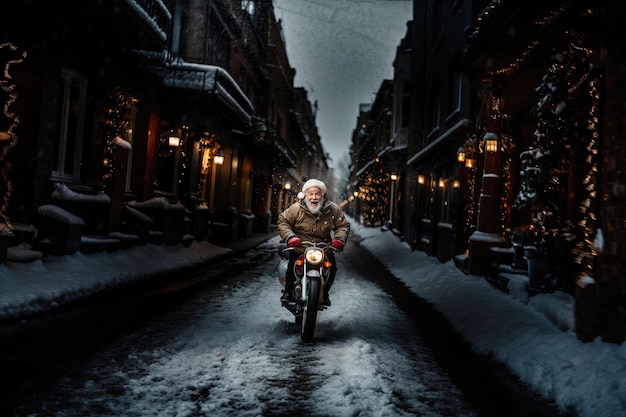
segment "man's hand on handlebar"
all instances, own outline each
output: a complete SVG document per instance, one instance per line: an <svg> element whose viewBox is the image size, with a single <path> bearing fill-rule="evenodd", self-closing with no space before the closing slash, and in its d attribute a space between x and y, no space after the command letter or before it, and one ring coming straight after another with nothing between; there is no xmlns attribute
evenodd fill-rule
<svg viewBox="0 0 626 417"><path fill-rule="evenodd" d="M337 239L333 239L331 243L331 245L335 250L339 251L343 251L343 249L345 245L342 241Z"/></svg>
<svg viewBox="0 0 626 417"><path fill-rule="evenodd" d="M301 247L301 242L300 238L294 236L289 239L288 238L287 245L290 247Z"/></svg>

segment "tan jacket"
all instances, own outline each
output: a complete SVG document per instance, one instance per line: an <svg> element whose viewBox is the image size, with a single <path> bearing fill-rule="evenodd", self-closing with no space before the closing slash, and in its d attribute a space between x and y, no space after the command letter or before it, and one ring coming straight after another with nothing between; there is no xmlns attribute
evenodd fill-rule
<svg viewBox="0 0 626 417"><path fill-rule="evenodd" d="M277 220L277 230L283 242L294 236L299 237L302 241L323 242L329 243L333 239L341 240L345 244L348 239L350 229L350 225L341 208L333 202L325 200L321 209L317 215L312 214L306 206L304 200L293 204L281 213Z"/></svg>

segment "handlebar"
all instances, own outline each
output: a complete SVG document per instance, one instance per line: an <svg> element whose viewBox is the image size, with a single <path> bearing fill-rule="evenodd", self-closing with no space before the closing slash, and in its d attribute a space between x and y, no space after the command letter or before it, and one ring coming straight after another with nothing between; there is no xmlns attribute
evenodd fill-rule
<svg viewBox="0 0 626 417"><path fill-rule="evenodd" d="M287 252L295 251L303 253L305 249L312 247L316 247L321 249L325 251L330 250L337 252L341 251L333 247L330 243L326 242L301 241L301 247L293 247L285 245L285 246L281 248L282 252L289 253ZM281 243L285 243L282 240Z"/></svg>

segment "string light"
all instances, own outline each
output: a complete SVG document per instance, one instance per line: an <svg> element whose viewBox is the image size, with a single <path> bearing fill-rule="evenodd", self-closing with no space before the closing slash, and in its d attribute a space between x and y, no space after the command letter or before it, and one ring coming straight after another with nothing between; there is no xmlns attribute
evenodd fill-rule
<svg viewBox="0 0 626 417"><path fill-rule="evenodd" d="M12 77L9 72L13 65L23 62L27 55L26 51L19 51L19 48L10 42L0 43L0 50L6 48L15 54L15 58L11 59L6 62L2 62L4 69L3 75L0 79L0 88L8 97L6 101L3 105L3 115L10 121L9 126L6 132L1 132L4 139L0 153L0 163L1 167L0 172L0 180L3 185L2 196L2 200L0 208L0 219L7 224L10 220L6 217L6 213L12 193L12 182L9 175L10 164L5 163L6 157L8 153L18 142L18 137L13 131L19 124L19 118L10 110L11 106L17 98L17 94L14 92L15 86L11 81Z"/></svg>
<svg viewBox="0 0 626 417"><path fill-rule="evenodd" d="M387 209L389 202L389 175L384 166L379 160L374 160L375 164L368 168L368 176L363 181L359 188L359 196L362 206L362 210L361 214L363 224L368 227L376 227L384 224L387 214Z"/></svg>
<svg viewBox="0 0 626 417"><path fill-rule="evenodd" d="M98 187L99 193L107 193L111 190L115 169L116 149L117 147L116 142L120 140L128 140L128 136L130 121L124 118L125 113L128 106L136 100L121 91L117 91L111 99L111 104L107 112L107 116L105 121L106 137L103 153L103 159L101 165L101 178Z"/></svg>

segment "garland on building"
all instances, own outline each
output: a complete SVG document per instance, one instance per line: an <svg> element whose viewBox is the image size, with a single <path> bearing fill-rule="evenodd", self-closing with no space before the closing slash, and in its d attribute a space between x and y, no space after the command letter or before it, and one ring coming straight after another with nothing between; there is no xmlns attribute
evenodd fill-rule
<svg viewBox="0 0 626 417"><path fill-rule="evenodd" d="M465 164L467 183L466 187L467 191L467 195L465 209L465 234L469 236L472 232L477 222L477 204L478 206L476 195L477 158L479 153L478 150L477 135L473 131L463 145L465 153Z"/></svg>
<svg viewBox="0 0 626 417"><path fill-rule="evenodd" d="M119 146L130 146L129 138L127 136L130 121L125 117L127 108L134 100L121 91L117 91L110 99L110 103L105 121L105 131L106 137L101 168L101 178L97 188L100 193L110 193L114 176L116 168L116 148Z"/></svg>
<svg viewBox="0 0 626 417"><path fill-rule="evenodd" d="M0 222L9 223L6 213L12 192L12 184L8 174L11 165L7 159L7 153L18 143L18 137L14 130L19 124L19 117L11 110L11 106L17 98L17 96L10 72L12 65L22 63L27 56L26 51L20 51L18 47L10 43L0 43L0 64L2 64L3 70L0 80L0 90L2 93L2 104L3 112L0 118L0 196L1 200L0 207Z"/></svg>
<svg viewBox="0 0 626 417"><path fill-rule="evenodd" d="M390 176L383 164L378 163L372 169L368 170L368 175L363 184L359 189L358 197L362 203L362 224L368 227L375 227L384 225L389 205L389 191Z"/></svg>
<svg viewBox="0 0 626 417"><path fill-rule="evenodd" d="M593 241L596 234L597 209L598 209L597 199L599 140L598 124L599 120L599 98L598 85L602 80L598 77L594 77L587 86L590 103L586 120L585 141L585 148L586 154L582 168L585 175L579 186L578 193L581 197L579 206L580 218L578 225L582 230L583 239L578 242L574 251L576 258L576 262L582 266L583 271L592 274L594 267L594 259L598 254Z"/></svg>
<svg viewBox="0 0 626 417"><path fill-rule="evenodd" d="M521 182L519 191L515 199L515 206L530 213L530 223L537 234L558 236L570 236L574 225L564 219L563 194L568 185L563 183L562 173L567 173L572 163L572 148L584 149L585 175L581 188L576 193L580 203L577 224L583 235L576 244L579 263L593 253L591 238L595 231L596 196L598 139L597 125L598 95L589 58L591 51L582 46L582 40L571 32L573 39L567 49L553 56L553 61L544 77L542 82L536 89L538 100L533 110L538 119L533 146L520 154L521 170Z"/></svg>
<svg viewBox="0 0 626 417"><path fill-rule="evenodd" d="M491 95L489 99L490 105L489 117L494 122L494 126L499 126L500 133L498 139L498 150L501 154L501 188L499 205L501 218L499 223L502 227L510 223L511 211L509 203L513 198L514 191L512 187L513 181L512 175L513 157L516 152L516 145L514 139L510 134L506 133L509 117L501 112L502 102L500 97ZM483 139L486 132L484 128L479 132L473 131L463 145L466 155L466 161L473 161L469 163L466 162L465 167L467 171L467 199L465 209L465 227L467 233L471 233L477 223L478 207L477 189L476 184L479 159L484 157L484 150ZM504 229L500 232L504 233Z"/></svg>

